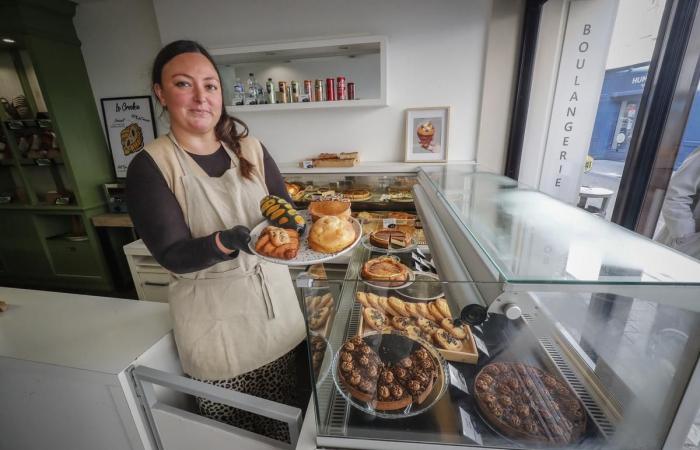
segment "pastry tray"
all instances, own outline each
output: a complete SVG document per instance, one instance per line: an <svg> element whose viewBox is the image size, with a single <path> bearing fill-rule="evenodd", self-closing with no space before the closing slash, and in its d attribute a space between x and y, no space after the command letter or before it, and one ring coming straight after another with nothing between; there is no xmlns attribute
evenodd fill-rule
<svg viewBox="0 0 700 450"><path fill-rule="evenodd" d="M479 355L475 340L470 327L467 327L468 330L467 335L463 340L463 350L459 351L453 351L439 348L429 343L427 343L437 350L446 360L471 364L477 364ZM376 333L377 331L367 325L364 320L364 316L363 314L364 308L356 299L354 300L360 308L359 322L360 321L358 329L360 335L364 336L370 333Z"/></svg>

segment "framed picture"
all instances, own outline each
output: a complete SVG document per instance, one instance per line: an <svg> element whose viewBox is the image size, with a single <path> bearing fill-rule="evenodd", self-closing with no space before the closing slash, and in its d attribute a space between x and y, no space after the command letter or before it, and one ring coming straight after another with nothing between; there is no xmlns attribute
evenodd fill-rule
<svg viewBox="0 0 700 450"><path fill-rule="evenodd" d="M406 110L405 139L405 162L445 162L447 158L447 150L450 107L444 107L412 108Z"/></svg>
<svg viewBox="0 0 700 450"><path fill-rule="evenodd" d="M149 143L155 139L156 132L152 101L150 96L137 96L133 97L103 98L101 103L105 128L117 178L125 178L130 161Z"/></svg>

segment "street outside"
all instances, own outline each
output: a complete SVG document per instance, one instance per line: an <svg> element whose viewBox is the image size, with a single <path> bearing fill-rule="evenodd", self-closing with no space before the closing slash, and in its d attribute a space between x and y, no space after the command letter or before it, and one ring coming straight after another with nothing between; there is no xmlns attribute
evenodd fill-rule
<svg viewBox="0 0 700 450"><path fill-rule="evenodd" d="M610 220L614 206L624 165L624 161L599 160L594 160L591 171L583 174L581 185L588 187L604 188L613 191L610 200L607 205L605 215L606 220ZM589 204L599 207L603 199L591 199Z"/></svg>

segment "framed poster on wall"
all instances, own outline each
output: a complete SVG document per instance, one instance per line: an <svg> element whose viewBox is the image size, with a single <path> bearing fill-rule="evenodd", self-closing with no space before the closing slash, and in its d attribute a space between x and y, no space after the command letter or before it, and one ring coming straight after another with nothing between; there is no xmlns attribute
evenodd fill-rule
<svg viewBox="0 0 700 450"><path fill-rule="evenodd" d="M150 142L155 139L156 132L152 101L150 96L136 96L132 97L102 98L101 103L105 128L117 178L125 178L130 161Z"/></svg>
<svg viewBox="0 0 700 450"><path fill-rule="evenodd" d="M405 125L405 162L445 162L447 158L447 148L450 108L446 107L410 108L406 110Z"/></svg>

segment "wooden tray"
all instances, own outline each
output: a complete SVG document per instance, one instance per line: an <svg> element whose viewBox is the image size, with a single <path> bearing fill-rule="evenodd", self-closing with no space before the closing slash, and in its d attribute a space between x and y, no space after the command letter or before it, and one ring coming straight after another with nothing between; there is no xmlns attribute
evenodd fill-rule
<svg viewBox="0 0 700 450"><path fill-rule="evenodd" d="M457 362L461 362L471 364L477 364L478 360L478 351L474 337L469 326L467 326L467 336L462 340L463 344L463 351L454 351L442 349L434 345L432 346L438 350L445 360ZM360 305L360 324L358 329L361 336L371 332L377 332L375 330L364 323L364 306L359 303L355 297L354 301Z"/></svg>

